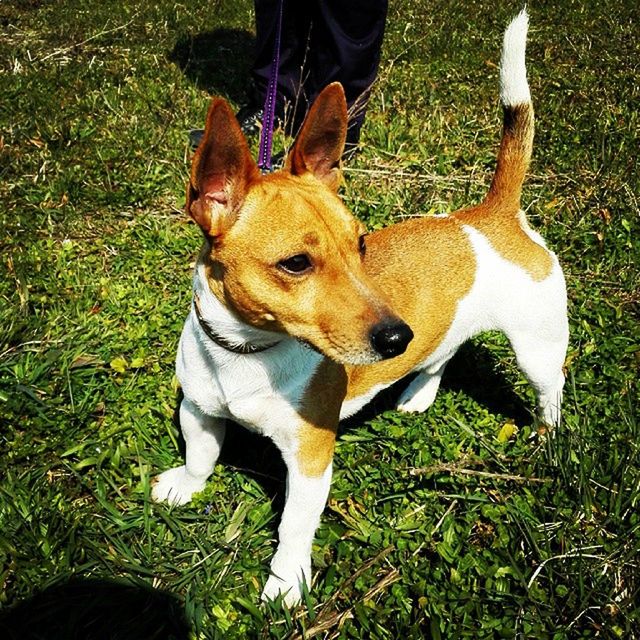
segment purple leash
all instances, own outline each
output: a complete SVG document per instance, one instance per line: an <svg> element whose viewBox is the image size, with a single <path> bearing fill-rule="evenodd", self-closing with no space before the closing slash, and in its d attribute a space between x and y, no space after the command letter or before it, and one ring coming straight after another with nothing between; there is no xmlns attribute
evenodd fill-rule
<svg viewBox="0 0 640 640"><path fill-rule="evenodd" d="M264 174L272 171L272 147L275 118L275 113L279 64L283 7L284 0L279 0L277 25L273 56L268 86L264 106L264 112L259 147L258 166Z"/></svg>

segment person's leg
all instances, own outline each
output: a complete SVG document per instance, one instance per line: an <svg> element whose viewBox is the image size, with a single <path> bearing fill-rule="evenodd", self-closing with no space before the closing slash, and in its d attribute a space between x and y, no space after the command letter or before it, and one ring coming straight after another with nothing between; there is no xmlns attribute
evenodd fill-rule
<svg viewBox="0 0 640 640"><path fill-rule="evenodd" d="M372 85L377 75L388 7L388 0L320 0L316 5L312 30L310 57L311 76L307 85L311 100L328 84L334 81L341 82L345 90L350 116L347 142L353 145L358 142L361 128L365 117L366 105Z"/></svg>
<svg viewBox="0 0 640 640"><path fill-rule="evenodd" d="M261 110L263 106L272 69L276 36L279 5L283 1L283 13L279 54L278 87L276 103L276 115L281 120L300 122L306 112L308 105L301 87L305 77L305 60L311 22L311 12L307 3L296 0L255 0L256 22L256 48L254 65L252 69L253 91L250 102Z"/></svg>

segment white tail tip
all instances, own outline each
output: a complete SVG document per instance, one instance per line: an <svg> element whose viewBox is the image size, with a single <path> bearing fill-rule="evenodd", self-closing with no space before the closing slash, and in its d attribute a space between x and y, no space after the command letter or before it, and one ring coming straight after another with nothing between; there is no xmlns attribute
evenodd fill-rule
<svg viewBox="0 0 640 640"><path fill-rule="evenodd" d="M525 7L514 19L505 30L500 70L501 92L501 100L504 106L512 106L530 102L531 98L526 75L525 56L528 25L528 15Z"/></svg>

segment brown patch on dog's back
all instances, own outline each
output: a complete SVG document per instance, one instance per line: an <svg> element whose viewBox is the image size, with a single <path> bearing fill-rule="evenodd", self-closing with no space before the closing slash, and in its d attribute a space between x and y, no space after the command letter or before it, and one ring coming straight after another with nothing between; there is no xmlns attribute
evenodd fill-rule
<svg viewBox="0 0 640 640"><path fill-rule="evenodd" d="M530 102L504 106L503 134L497 159L496 169L489 192L482 204L452 214L457 220L478 230L504 259L522 268L536 281L540 281L549 276L553 268L553 261L549 251L531 239L526 232L527 222L520 210L520 200L523 182L529 165L532 149L534 126L534 112Z"/></svg>

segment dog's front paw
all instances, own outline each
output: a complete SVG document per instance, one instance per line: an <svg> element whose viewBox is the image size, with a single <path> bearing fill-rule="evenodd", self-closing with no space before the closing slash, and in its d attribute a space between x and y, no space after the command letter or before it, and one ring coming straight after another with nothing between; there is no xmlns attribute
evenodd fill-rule
<svg viewBox="0 0 640 640"><path fill-rule="evenodd" d="M397 409L402 412L409 413L421 413L426 411L433 403L436 397L440 382L440 375L430 375L422 372L414 379L401 395L397 405Z"/></svg>
<svg viewBox="0 0 640 640"><path fill-rule="evenodd" d="M424 403L412 398L405 402L398 402L397 406L397 410L404 413L423 413L429 408L430 404Z"/></svg>
<svg viewBox="0 0 640 640"><path fill-rule="evenodd" d="M182 505L188 503L191 499L193 494L203 489L206 482L189 475L186 471L186 467L183 465L164 472L158 476L153 480L152 495L153 500L157 502L167 502L174 505Z"/></svg>
<svg viewBox="0 0 640 640"><path fill-rule="evenodd" d="M301 601L302 593L298 580L295 580L294 583L290 583L272 574L266 582L260 599L264 602L276 600L279 596L283 595L283 603L288 607L294 607Z"/></svg>
<svg viewBox="0 0 640 640"><path fill-rule="evenodd" d="M302 597L304 584L310 585L311 567L308 561L304 563L290 561L286 562L279 561L279 557L277 553L271 566L271 574L265 585L261 597L262 601L274 600L281 595L283 596L283 603L288 607L293 607L300 603Z"/></svg>
<svg viewBox="0 0 640 640"><path fill-rule="evenodd" d="M400 398L397 405L397 410L406 413L423 413L432 405L435 399L437 388L433 393L425 394L417 394L413 395L403 394Z"/></svg>

